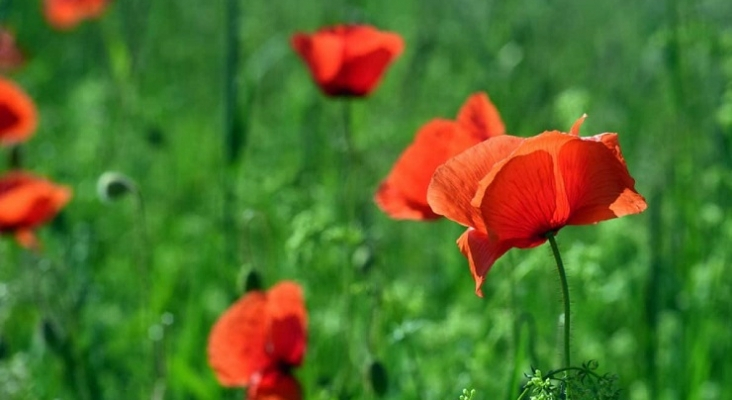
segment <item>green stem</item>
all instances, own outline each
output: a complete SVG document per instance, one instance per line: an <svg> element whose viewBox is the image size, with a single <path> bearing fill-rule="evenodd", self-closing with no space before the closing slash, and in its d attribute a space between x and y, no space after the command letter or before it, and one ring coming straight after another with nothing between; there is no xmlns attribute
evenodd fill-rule
<svg viewBox="0 0 732 400"><path fill-rule="evenodd" d="M529 393L530 387L528 386L526 386L519 396L517 400L521 400Z"/></svg>
<svg viewBox="0 0 732 400"><path fill-rule="evenodd" d="M569 368L571 364L570 359L570 307L569 290L565 270L555 238L555 232L550 232L547 236L551 246L554 257L555 258L560 279L564 310L563 334L564 352L564 368Z"/></svg>
<svg viewBox="0 0 732 400"><path fill-rule="evenodd" d="M352 100L348 98L343 100L343 106L342 110L343 122L344 129L343 130L343 141L342 146L343 146L345 155L350 158L353 152L352 137Z"/></svg>
<svg viewBox="0 0 732 400"><path fill-rule="evenodd" d="M13 170L22 168L23 161L22 153L20 145L15 145L11 147L10 152L8 159L8 165L9 169Z"/></svg>
<svg viewBox="0 0 732 400"><path fill-rule="evenodd" d="M224 22L225 41L224 46L223 84L222 163L222 187L223 191L222 218L223 231L226 232L225 241L224 261L221 265L230 265L238 262L239 252L239 233L234 216L235 211L236 197L234 186L234 170L241 148L240 125L238 115L238 89L236 77L239 67L239 47L238 32L240 20L239 15L239 6L237 0L227 0L226 5L226 14Z"/></svg>
<svg viewBox="0 0 732 400"><path fill-rule="evenodd" d="M237 73L239 69L239 51L240 45L238 33L240 24L239 11L239 3L235 0L229 0L226 5L225 38L224 90L224 97L223 134L224 138L223 142L226 166L229 167L235 163L241 151L242 142L241 131L241 123L238 112L239 107L238 103L239 89L237 83Z"/></svg>
<svg viewBox="0 0 732 400"><path fill-rule="evenodd" d="M342 103L342 114L343 128L341 140L338 146L339 154L340 181L342 184L342 191L340 197L340 207L347 224L351 224L356 216L356 209L354 205L355 199L353 193L355 187L354 182L356 175L356 161L354 158L354 153L352 141L352 127L351 104L353 102L349 99L345 99Z"/></svg>

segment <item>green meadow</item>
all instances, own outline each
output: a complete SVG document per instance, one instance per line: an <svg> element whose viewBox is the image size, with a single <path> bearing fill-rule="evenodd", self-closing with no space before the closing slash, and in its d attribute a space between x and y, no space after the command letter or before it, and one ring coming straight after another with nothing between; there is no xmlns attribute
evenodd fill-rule
<svg viewBox="0 0 732 400"><path fill-rule="evenodd" d="M732 399L732 67L732 2L721 0L606 1L538 0L263 1L115 0L104 15L65 33L49 28L38 1L0 1L2 25L11 27L29 59L26 67L10 76L35 100L40 116L36 135L20 148L23 168L73 188L73 199L56 219L37 231L44 248L38 254L21 248L8 234L0 238L0 399L243 399L246 390L221 387L207 362L206 347L211 326L257 275L265 288L286 279L302 284L309 315L308 346L303 365L294 371L308 399L457 399L464 388L476 390L474 400L516 399L532 367L545 371L561 367L561 292L550 245L508 251L487 274L482 299L476 296L468 265L454 242L465 228L445 219L432 222L393 221L371 201L375 190L421 125L436 117L453 119L468 95L485 90L500 112L509 134L527 137L549 130L566 131L586 112L582 135L617 132L628 167L648 205L646 212L589 226L566 226L557 237L569 278L572 312L572 358L575 364L597 360L599 373L616 374L624 400ZM343 22L364 22L402 35L406 46L370 97L348 101L323 96L289 42L291 34ZM104 202L97 187L100 176L113 170L133 181L136 191ZM345 152L343 140L348 128L353 148ZM3 170L10 151L0 148Z"/></svg>

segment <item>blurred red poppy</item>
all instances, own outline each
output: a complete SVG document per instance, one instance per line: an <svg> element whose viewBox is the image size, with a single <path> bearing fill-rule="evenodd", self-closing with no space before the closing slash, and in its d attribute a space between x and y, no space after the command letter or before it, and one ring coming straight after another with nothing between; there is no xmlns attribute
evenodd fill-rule
<svg viewBox="0 0 732 400"><path fill-rule="evenodd" d="M505 133L505 127L497 110L485 93L476 93L469 97L460 110L456 121L441 119L434 119L419 129L413 142L402 154L387 177L380 185L375 195L374 200L381 210L391 217L397 219L427 220L439 218L438 214L434 213L427 202L427 190L435 169L457 154L485 140Z"/></svg>
<svg viewBox="0 0 732 400"><path fill-rule="evenodd" d="M85 19L97 18L101 16L107 7L109 0L44 0L44 13L46 18L50 25L57 29L66 30L73 28Z"/></svg>
<svg viewBox="0 0 732 400"><path fill-rule="evenodd" d="M19 243L26 248L38 248L38 243L33 232L34 229L52 219L66 204L72 196L71 190L66 187L56 185L44 179L34 176L27 172L16 171L7 173L0 178L0 233L7 234L14 234Z"/></svg>
<svg viewBox="0 0 732 400"><path fill-rule="evenodd" d="M483 296L480 288L486 275L496 260L511 248L530 248L545 243L548 234L554 234L565 225L584 225L642 212L647 206L645 200L635 189L635 181L630 175L620 150L616 133L606 133L584 138L579 137L579 129L584 117L574 124L569 134L551 130L527 139L506 135L483 142L454 157L437 169L428 189L428 201L435 212L469 228L456 243L468 260L476 285L476 294Z"/></svg>
<svg viewBox="0 0 732 400"><path fill-rule="evenodd" d="M298 400L302 397L298 382L290 373L291 368L299 366L302 362L306 348L307 334L307 315L300 286L294 282L284 281L274 286L268 291L251 291L246 294L226 311L215 324L209 337L208 352L209 362L221 384L227 386L248 386L248 399L275 399Z"/></svg>
<svg viewBox="0 0 732 400"><path fill-rule="evenodd" d="M25 57L22 51L17 47L14 34L9 30L4 28L0 28L0 71L7 72L17 69L25 64Z"/></svg>
<svg viewBox="0 0 732 400"><path fill-rule="evenodd" d="M33 135L37 126L37 112L34 103L22 89L10 80L0 77L0 145L5 146L13 145L26 140Z"/></svg>
<svg viewBox="0 0 732 400"><path fill-rule="evenodd" d="M373 27L365 25L338 25L333 27L324 28L312 34L296 33L291 37L291 45L302 58L309 68L312 76L323 92L330 96L344 96L359 97L369 95L378 84L387 66L402 53L404 46L402 38L396 33L380 31Z"/></svg>

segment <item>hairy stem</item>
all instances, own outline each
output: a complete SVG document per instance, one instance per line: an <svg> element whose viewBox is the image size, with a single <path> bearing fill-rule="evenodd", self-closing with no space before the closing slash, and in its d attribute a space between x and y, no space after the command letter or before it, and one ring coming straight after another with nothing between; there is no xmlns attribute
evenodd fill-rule
<svg viewBox="0 0 732 400"><path fill-rule="evenodd" d="M547 239L549 240L556 263L560 279L564 311L563 333L564 361L563 368L570 368L571 363L570 360L570 305L569 290L565 270L555 238L555 233L552 232L547 235Z"/></svg>

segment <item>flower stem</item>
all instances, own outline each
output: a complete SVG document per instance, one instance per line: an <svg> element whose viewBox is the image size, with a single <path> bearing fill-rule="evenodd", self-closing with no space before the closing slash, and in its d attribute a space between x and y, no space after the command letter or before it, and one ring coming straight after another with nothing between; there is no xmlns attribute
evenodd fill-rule
<svg viewBox="0 0 732 400"><path fill-rule="evenodd" d="M346 157L348 157L348 161L352 160L353 151L352 136L352 100L347 98L343 100L342 114L343 122L343 134L341 146Z"/></svg>
<svg viewBox="0 0 732 400"><path fill-rule="evenodd" d="M356 199L353 192L356 187L355 182L358 173L357 169L359 164L354 152L352 140L352 101L349 99L344 99L342 106L342 120L343 125L342 136L338 147L339 151L338 158L339 156L340 180L342 187L340 197L340 207L347 224L352 224L357 214Z"/></svg>
<svg viewBox="0 0 732 400"><path fill-rule="evenodd" d="M563 332L564 356L564 368L570 368L570 307L569 290L565 270L555 238L555 232L550 232L547 236L551 246L554 257L555 258L560 279L564 310Z"/></svg>
<svg viewBox="0 0 732 400"><path fill-rule="evenodd" d="M21 169L23 163L22 150L20 145L15 145L11 147L10 152L8 159L8 165L9 169L13 170L17 169Z"/></svg>
<svg viewBox="0 0 732 400"><path fill-rule="evenodd" d="M225 41L224 45L223 92L222 157L222 185L223 193L222 218L223 232L226 232L224 245L225 247L223 265L237 264L239 254L239 229L235 220L235 205L237 201L234 185L234 170L242 145L241 129L238 111L238 98L239 94L236 77L239 66L239 42L238 38L239 20L239 8L237 0L228 0L226 4L226 13L224 24Z"/></svg>

